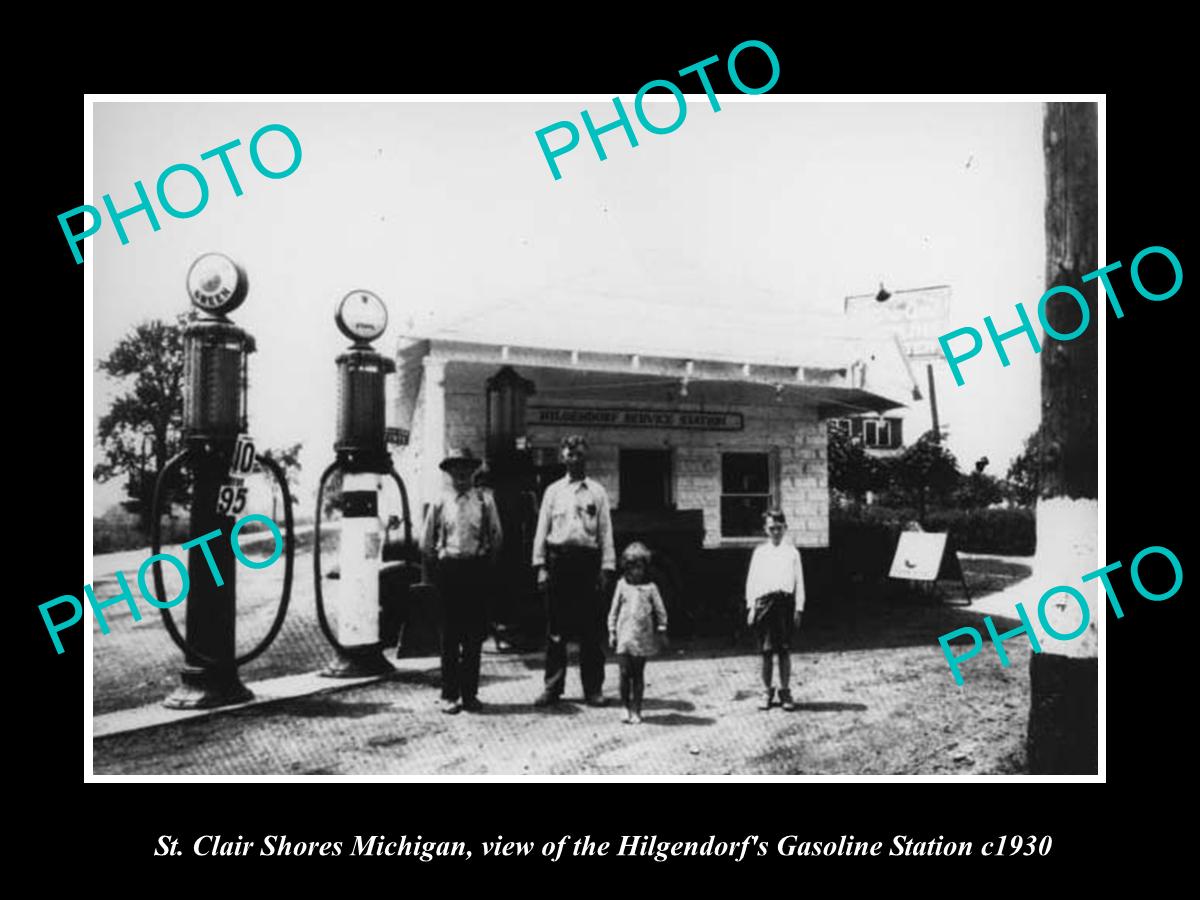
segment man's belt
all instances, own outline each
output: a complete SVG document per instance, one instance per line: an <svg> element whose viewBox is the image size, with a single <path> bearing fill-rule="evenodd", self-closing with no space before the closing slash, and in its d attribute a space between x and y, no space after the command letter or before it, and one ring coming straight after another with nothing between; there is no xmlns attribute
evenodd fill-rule
<svg viewBox="0 0 1200 900"><path fill-rule="evenodd" d="M571 544L551 544L547 543L547 556L586 555L599 554L601 548L592 546Z"/></svg>

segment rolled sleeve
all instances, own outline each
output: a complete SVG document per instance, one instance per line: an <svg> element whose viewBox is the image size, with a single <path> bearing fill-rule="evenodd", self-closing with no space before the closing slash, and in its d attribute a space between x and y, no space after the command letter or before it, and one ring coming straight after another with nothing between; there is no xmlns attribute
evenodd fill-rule
<svg viewBox="0 0 1200 900"><path fill-rule="evenodd" d="M607 493L602 490L598 499L598 521L599 541L602 552L602 561L601 566L602 570L616 571L616 560L612 524Z"/></svg>

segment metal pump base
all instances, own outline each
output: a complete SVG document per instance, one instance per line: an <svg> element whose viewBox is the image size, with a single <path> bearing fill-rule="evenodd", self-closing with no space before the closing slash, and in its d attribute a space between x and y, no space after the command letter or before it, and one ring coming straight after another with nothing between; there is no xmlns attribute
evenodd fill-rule
<svg viewBox="0 0 1200 900"><path fill-rule="evenodd" d="M395 671L395 667L384 658L384 648L382 644L376 644L343 649L320 673L322 677L337 678L352 678L369 677L387 674Z"/></svg>
<svg viewBox="0 0 1200 900"><path fill-rule="evenodd" d="M237 669L215 669L195 667L189 667L180 671L181 685L162 703L165 707L173 709L206 709L243 703L253 699L253 693L241 682Z"/></svg>

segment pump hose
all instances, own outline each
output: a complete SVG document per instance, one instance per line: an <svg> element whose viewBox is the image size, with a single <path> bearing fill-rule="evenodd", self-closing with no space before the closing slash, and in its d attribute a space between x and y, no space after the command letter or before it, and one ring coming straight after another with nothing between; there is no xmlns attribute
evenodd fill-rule
<svg viewBox="0 0 1200 900"><path fill-rule="evenodd" d="M338 641L331 628L327 617L323 597L321 561L321 522L324 492L328 479L340 466L340 462L336 460L324 470L320 478L316 499L316 510L314 520L314 542L313 555L315 602L318 621L322 633L333 648L340 654L348 653L347 649Z"/></svg>
<svg viewBox="0 0 1200 900"><path fill-rule="evenodd" d="M209 668L239 667L254 659L267 649L279 633L285 619L290 599L294 559L293 517L291 497L284 472L279 464L269 457L257 455L257 461L272 472L283 493L286 535L285 540L285 568L283 589L275 618L266 636L248 652L231 660L218 660L199 651L182 635L174 621L169 608L161 608L164 625L175 644L187 655ZM161 511L162 487L166 476L191 452L185 449L168 461L156 479L152 503L151 547L153 556L159 555L161 547ZM161 562L155 562L152 566L157 597L165 597L166 593L161 572Z"/></svg>
<svg viewBox="0 0 1200 900"><path fill-rule="evenodd" d="M338 653L345 654L350 651L336 639L328 620L323 597L321 564L320 560L321 548L321 516L323 508L323 496L328 478L340 467L340 462L336 460L322 472L318 487L314 520L314 550L313 554L315 597L318 622L322 632L330 644ZM411 552L412 544L412 526L408 494L403 480L392 465L388 473L394 480L399 488L404 515L405 545Z"/></svg>
<svg viewBox="0 0 1200 900"><path fill-rule="evenodd" d="M389 473L396 483L399 489L402 503L404 519L403 518L405 532L404 537L406 550L412 551L412 532L409 500L405 484L393 465L390 469Z"/></svg>

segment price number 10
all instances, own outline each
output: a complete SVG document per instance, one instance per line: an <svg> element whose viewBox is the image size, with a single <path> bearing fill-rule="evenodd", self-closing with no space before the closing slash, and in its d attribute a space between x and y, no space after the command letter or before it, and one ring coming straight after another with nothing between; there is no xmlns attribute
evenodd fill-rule
<svg viewBox="0 0 1200 900"><path fill-rule="evenodd" d="M239 477L248 475L252 472L256 456L254 440L248 435L241 435L237 440L231 460L229 475L233 477Z"/></svg>

